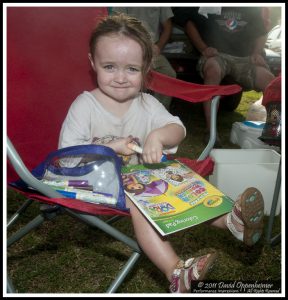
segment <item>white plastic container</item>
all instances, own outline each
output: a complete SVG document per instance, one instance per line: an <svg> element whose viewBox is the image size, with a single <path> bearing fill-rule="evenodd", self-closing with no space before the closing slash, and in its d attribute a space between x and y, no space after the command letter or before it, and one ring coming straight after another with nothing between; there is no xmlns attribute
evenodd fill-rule
<svg viewBox="0 0 288 300"><path fill-rule="evenodd" d="M265 215L270 215L270 212L272 203L277 175L280 159L280 154L273 150L267 149L213 149L210 154L215 163L213 173L208 180L225 194L234 200L248 187L255 187L260 190L263 196L265 205ZM280 214L281 200L281 192L280 190L276 211L276 215Z"/></svg>
<svg viewBox="0 0 288 300"><path fill-rule="evenodd" d="M232 128L230 135L230 139L231 143L239 145L242 149L266 149L277 150L277 147L268 145L263 142L259 139L257 138L262 135L262 131L265 124L265 122L264 122L243 121L245 122L237 122L233 123Z"/></svg>

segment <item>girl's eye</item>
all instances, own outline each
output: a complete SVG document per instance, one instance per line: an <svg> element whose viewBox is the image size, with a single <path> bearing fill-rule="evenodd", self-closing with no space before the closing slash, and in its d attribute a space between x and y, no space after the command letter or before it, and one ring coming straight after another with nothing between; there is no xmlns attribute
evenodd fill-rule
<svg viewBox="0 0 288 300"><path fill-rule="evenodd" d="M113 70L114 66L113 68L113 65L105 65L103 68L106 70Z"/></svg>
<svg viewBox="0 0 288 300"><path fill-rule="evenodd" d="M135 67L130 67L127 69L131 72L140 72L140 69Z"/></svg>

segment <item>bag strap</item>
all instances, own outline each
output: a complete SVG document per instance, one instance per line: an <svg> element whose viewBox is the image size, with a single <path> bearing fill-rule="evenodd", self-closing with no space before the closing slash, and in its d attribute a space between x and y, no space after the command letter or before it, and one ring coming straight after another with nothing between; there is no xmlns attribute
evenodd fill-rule
<svg viewBox="0 0 288 300"><path fill-rule="evenodd" d="M122 159L118 157L114 150L106 146L102 145L96 145L90 144L88 145L79 145L62 148L52 152L48 155L44 161L35 168L32 171L32 173L35 177L40 178L43 176L44 172L47 168L51 161L55 158L61 158L66 156L89 154L95 154L99 155L108 156L114 159L116 168L118 172L121 172L122 160Z"/></svg>
<svg viewBox="0 0 288 300"><path fill-rule="evenodd" d="M121 177L121 167L123 163L121 158L118 157L114 150L106 146L102 145L96 145L90 144L92 145L79 145L62 148L52 152L47 156L45 160L30 172L37 178L42 179L44 173L51 160L55 158L60 158L68 155L91 154L95 154L109 156L113 158L115 163L115 167L119 181L119 189L118 200L116 205L117 209L126 210L125 199L125 195L123 183ZM24 190L28 188L26 183L20 179L15 182L9 184L16 188L20 188Z"/></svg>

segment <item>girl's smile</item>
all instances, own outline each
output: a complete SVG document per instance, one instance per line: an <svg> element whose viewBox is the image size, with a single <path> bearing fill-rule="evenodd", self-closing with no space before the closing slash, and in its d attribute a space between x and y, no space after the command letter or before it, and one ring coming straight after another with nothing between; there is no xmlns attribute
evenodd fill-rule
<svg viewBox="0 0 288 300"><path fill-rule="evenodd" d="M97 75L98 88L102 94L114 101L121 102L125 102L133 99L140 91L142 82L142 77L143 53L140 45L132 39L122 35L102 36L97 43L94 57L89 57L93 68Z"/></svg>

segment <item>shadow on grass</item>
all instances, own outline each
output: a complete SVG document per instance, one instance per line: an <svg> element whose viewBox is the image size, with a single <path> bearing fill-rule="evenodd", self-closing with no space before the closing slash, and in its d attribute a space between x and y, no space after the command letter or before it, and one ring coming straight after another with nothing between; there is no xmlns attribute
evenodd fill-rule
<svg viewBox="0 0 288 300"><path fill-rule="evenodd" d="M131 250L127 247L116 241L97 229L93 229L86 225L78 222L69 216L64 215L46 223L17 243L8 252L8 267L9 273L18 288L19 292L62 293L104 293L127 258ZM207 274L207 279L216 280L248 280L267 279L275 280L281 278L281 250L280 245L273 248L265 244L264 237L253 247L247 247L242 242L238 241L227 231L203 224L188 229L174 234L168 237L179 257L186 259L192 256L199 256L215 250L220 254L214 268ZM119 289L117 293L167 293L169 284L164 275L142 254L140 259ZM130 218L124 217L115 224L116 228L133 237L133 230ZM29 214L38 213L37 204ZM278 217L276 226L279 231L280 222ZM59 280L63 283L59 285Z"/></svg>

